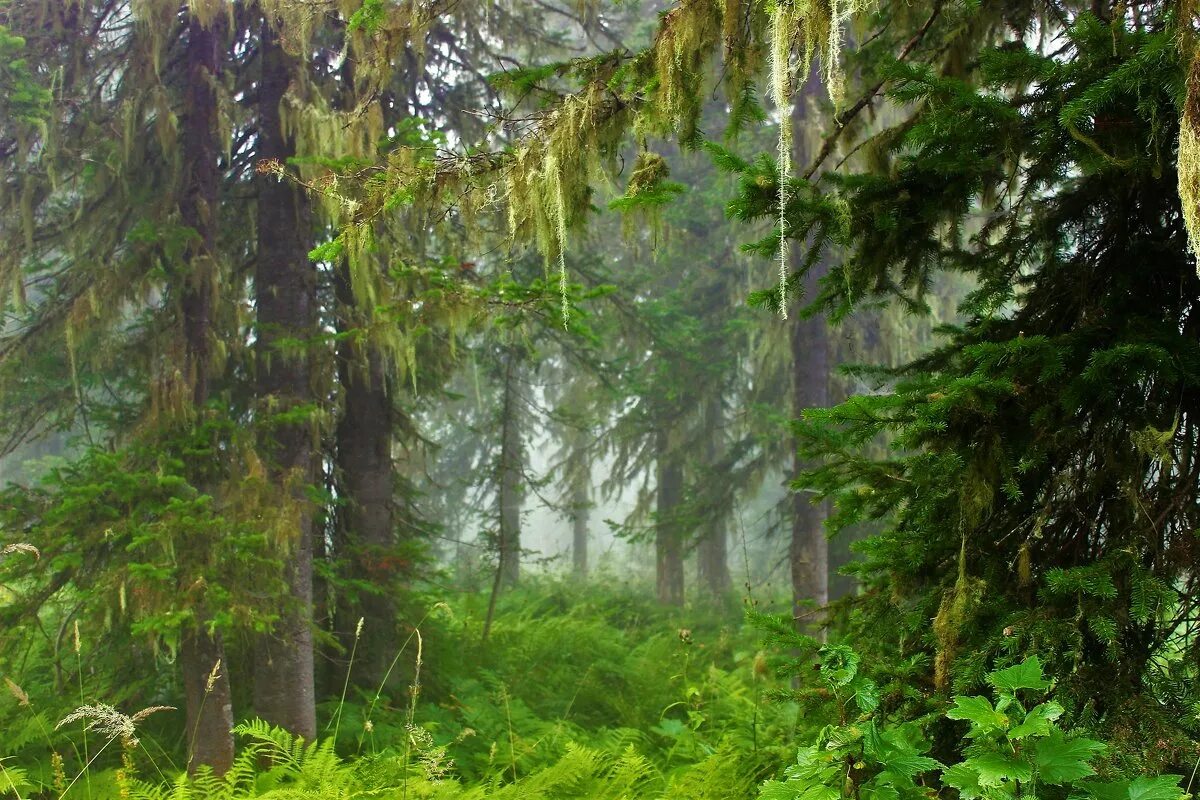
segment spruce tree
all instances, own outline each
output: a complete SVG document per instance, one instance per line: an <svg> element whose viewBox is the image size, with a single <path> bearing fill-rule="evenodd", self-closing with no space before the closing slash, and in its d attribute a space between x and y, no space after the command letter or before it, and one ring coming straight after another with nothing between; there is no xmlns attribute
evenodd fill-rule
<svg viewBox="0 0 1200 800"><path fill-rule="evenodd" d="M281 179L287 160L296 154L295 141L284 128L281 113L290 85L301 82L299 54L286 52L272 18L262 20L258 42L261 74L256 103L258 134L257 241L254 282L255 304L255 397L264 461L269 480L279 488L284 509L279 530L271 531L281 555L288 592L273 628L257 636L254 670L254 710L262 718L310 741L316 737L316 725L312 613L313 591L313 553L316 542L315 512L308 492L315 481L317 465L313 445L318 403L314 390L314 343L317 333L316 269L308 256L314 238L308 195L295 183Z"/></svg>
<svg viewBox="0 0 1200 800"><path fill-rule="evenodd" d="M939 271L968 274L978 287L961 306L962 324L944 328L940 347L900 369L875 373L884 390L808 416L806 454L823 462L801 483L836 500L835 528L866 519L884 520L883 532L863 543L859 574L867 585L866 602L850 617L855 631L896 630L883 644L892 659L930 656L929 690L963 692L977 685L990 667L1032 650L1048 661L1076 720L1091 720L1134 737L1174 736L1187 719L1171 686L1179 676L1159 659L1164 652L1192 652L1197 642L1179 624L1194 615L1195 446L1191 404L1200 364L1193 310L1199 287L1177 186L1179 121L1187 89L1174 6L1149 4L1130 9L1063 9L1054 37L1034 43L1015 33L980 52L970 72L913 63L888 66L892 100L914 110L903 125L878 137L876 155L884 170L830 173L813 186L796 186L795 232L819 229L848 250L824 283L824 302L837 314L868 297L894 297L918 309ZM895 441L891 454L882 461L864 457L862 446L883 434ZM917 699L895 686L891 702L911 704Z"/></svg>

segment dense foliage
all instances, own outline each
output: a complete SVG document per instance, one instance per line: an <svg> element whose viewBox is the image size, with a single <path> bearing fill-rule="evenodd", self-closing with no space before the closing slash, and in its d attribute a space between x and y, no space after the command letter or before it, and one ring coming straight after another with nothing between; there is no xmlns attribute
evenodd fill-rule
<svg viewBox="0 0 1200 800"><path fill-rule="evenodd" d="M766 800L1184 800L1200 765L1199 415L1200 21L1193 3L722 0L459 3L436 0L0 0L0 525L0 797L762 798Z"/></svg>
<svg viewBox="0 0 1200 800"><path fill-rule="evenodd" d="M393 668L405 677L403 688L390 694L382 684L333 696L323 705L321 742L300 742L290 733L257 721L240 726L241 756L223 780L203 777L177 784L180 796L252 797L295 783L313 797L346 796L405 784L416 797L543 796L617 797L634 785L648 796L715 798L752 795L757 783L775 773L796 720L794 708L761 704L761 695L777 683L763 670L755 632L735 612L667 611L632 586L600 592L555 581L536 581L504 596L486 642L481 639L488 598L468 593L424 597L426 611L391 654ZM77 691L90 698L99 686L121 708L151 707L174 688L141 680L116 697L104 672L74 673L75 663L103 664L104 646L86 627L80 629L79 653L69 650L64 686L11 683L2 704L7 768L23 796L58 795L71 780L89 781L96 796L157 796L178 765L179 710L162 710L124 729L124 719L114 708L59 726L78 702ZM43 675L52 671L53 655L36 646L27 656ZM83 773L89 737L91 749L107 744L110 750ZM265 753L275 764L267 774L257 772Z"/></svg>

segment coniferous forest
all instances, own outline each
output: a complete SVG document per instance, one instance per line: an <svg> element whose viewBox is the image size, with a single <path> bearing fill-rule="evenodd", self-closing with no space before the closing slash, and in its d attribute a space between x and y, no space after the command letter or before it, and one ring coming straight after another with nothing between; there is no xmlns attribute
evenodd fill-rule
<svg viewBox="0 0 1200 800"><path fill-rule="evenodd" d="M703 800L1191 800L1200 784L1200 7L1185 0L0 0L0 799L41 800L301 798Z"/></svg>

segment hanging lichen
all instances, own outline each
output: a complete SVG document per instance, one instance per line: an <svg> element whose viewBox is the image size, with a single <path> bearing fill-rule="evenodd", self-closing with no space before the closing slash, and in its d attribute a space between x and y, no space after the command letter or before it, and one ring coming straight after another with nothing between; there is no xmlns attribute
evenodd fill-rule
<svg viewBox="0 0 1200 800"><path fill-rule="evenodd" d="M777 158L779 167L778 190L778 220L779 238L778 255L779 307L781 318L787 319L789 263L790 249L786 229L786 219L793 144L792 115L792 38L796 22L791 4L781 1L776 4L772 13L770 32L770 47L771 95L779 114L779 129L777 145Z"/></svg>
<svg viewBox="0 0 1200 800"><path fill-rule="evenodd" d="M958 651L960 639L974 612L983 597L986 584L982 580L968 576L966 568L966 538L964 534L960 547L956 584L945 590L936 616L933 622L933 631L937 641L937 651L935 659L935 686L941 691L949 686L951 669Z"/></svg>
<svg viewBox="0 0 1200 800"><path fill-rule="evenodd" d="M555 229L556 247L558 255L559 283L562 319L564 328L568 327L569 319L569 300L567 290L566 256L568 232L568 219L562 181L555 181L556 191L554 196L553 219ZM555 158L552 153L547 164L547 169L553 172L558 168Z"/></svg>
<svg viewBox="0 0 1200 800"><path fill-rule="evenodd" d="M1178 188L1189 245L1193 255L1200 254L1200 52L1196 52L1192 58L1186 82L1186 97L1180 123L1177 169L1178 177Z"/></svg>
<svg viewBox="0 0 1200 800"><path fill-rule="evenodd" d="M767 55L770 62L771 95L780 113L778 222L780 231L779 275L781 312L786 316L789 249L785 219L792 176L792 124L789 111L798 70L806 74L814 58L820 58L823 77L835 102L840 97L841 79L837 51L842 41L842 27L854 13L868 5L868 0L778 0L770 4L737 0L683 0L661 18L651 47L635 55L612 54L573 62L570 69L584 84L531 122L522 119L520 138L504 151L430 156L402 147L391 152L384 167L361 186L355 224L376 218L401 204L415 208L445 206L444 212L467 224L480 211L505 208L512 241L534 243L549 267L556 264L565 317L567 310L566 250L571 229L582 222L591 211L594 184L609 180L629 136L673 135L686 145L697 143L699 112L715 78L729 89L734 108L754 108L753 83ZM347 47L364 47L358 38L366 32L377 37L386 24L375 18L352 28ZM414 7L397 3L395 8L407 8L414 31L423 23ZM712 61L722 52L727 60L718 74ZM272 0L271 8L285 9L288 0Z"/></svg>
<svg viewBox="0 0 1200 800"><path fill-rule="evenodd" d="M643 141L632 171L624 195L609 203L609 208L621 212L623 219L623 230L626 237L632 238L633 219L640 219L651 231L656 247L661 229L661 210L686 189L683 184L668 180L670 173L669 165L663 156L647 149Z"/></svg>
<svg viewBox="0 0 1200 800"><path fill-rule="evenodd" d="M805 2L801 0L776 0L771 9L769 32L769 61L771 97L779 115L779 127L777 160L779 168L778 191L778 214L779 242L778 253L779 307L781 316L787 320L790 245L786 228L787 205L790 198L789 182L793 179L793 154L794 136L792 114L793 97L797 75L807 76L816 58L820 61L822 78L831 99L836 106L842 99L843 81L839 60L843 27L854 13L863 9L866 4L839 0L828 2ZM792 57L798 48L799 59Z"/></svg>

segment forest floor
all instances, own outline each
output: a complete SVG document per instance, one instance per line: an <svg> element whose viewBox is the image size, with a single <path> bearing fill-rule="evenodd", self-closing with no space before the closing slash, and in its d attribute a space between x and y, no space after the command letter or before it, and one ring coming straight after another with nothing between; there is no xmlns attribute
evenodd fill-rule
<svg viewBox="0 0 1200 800"><path fill-rule="evenodd" d="M190 782L182 777L180 713L150 715L139 727L137 745L122 749L118 736L96 757L104 734L91 733L91 767L81 770L85 747L79 725L53 729L62 709L5 706L3 719L16 720L0 780L19 797L120 798L366 797L431 798L660 798L731 800L755 797L762 781L776 776L793 751L796 707L768 702L773 683L759 650L760 633L748 627L737 604L665 609L634 588L580 588L561 581L535 580L501 598L486 642L483 638L487 593L430 594L413 600L425 616L408 640L399 643L387 691L350 686L319 705L324 739L316 744L300 742L253 719L239 725L240 756L233 770L222 780L210 777Z"/></svg>

